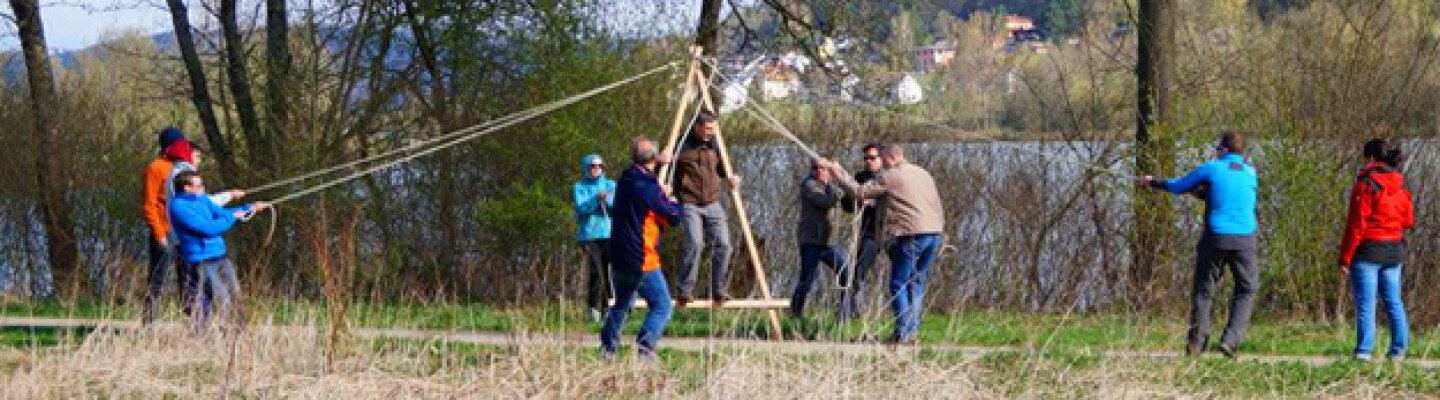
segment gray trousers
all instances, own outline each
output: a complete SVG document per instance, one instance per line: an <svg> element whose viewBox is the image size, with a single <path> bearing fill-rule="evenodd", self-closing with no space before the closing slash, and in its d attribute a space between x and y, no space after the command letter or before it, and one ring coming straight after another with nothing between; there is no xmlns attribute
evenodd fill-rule
<svg viewBox="0 0 1440 400"><path fill-rule="evenodd" d="M715 298L722 294L728 296L729 267L733 251L728 226L728 216L720 201L705 205L682 204L682 222L686 240L683 247L683 258L679 276L680 280L678 295L685 298L695 298L693 289L696 282L703 249L707 243L711 246L711 270L710 295Z"/></svg>
<svg viewBox="0 0 1440 400"><path fill-rule="evenodd" d="M1197 256L1192 293L1192 307L1187 342L1190 347L1204 350L1208 342L1214 293L1228 268L1235 277L1235 289L1232 295L1229 319L1222 337L1222 344L1234 350L1244 338L1254 306L1255 296L1260 284L1256 236L1212 235L1206 234L1197 247Z"/></svg>
<svg viewBox="0 0 1440 400"><path fill-rule="evenodd" d="M232 314L232 306L242 301L239 285L234 264L227 257L214 260L206 261L197 264L201 281L201 288L195 297L196 311L193 316L195 328L200 329L208 325L212 312L223 322L232 322L236 320Z"/></svg>

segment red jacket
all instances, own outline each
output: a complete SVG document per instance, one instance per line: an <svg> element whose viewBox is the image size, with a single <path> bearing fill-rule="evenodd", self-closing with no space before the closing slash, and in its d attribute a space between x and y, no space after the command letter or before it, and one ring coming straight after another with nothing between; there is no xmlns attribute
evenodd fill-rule
<svg viewBox="0 0 1440 400"><path fill-rule="evenodd" d="M1403 239L1405 230L1414 227L1414 214L1408 191L1401 192L1405 198L1403 202L1398 201L1393 204L1376 204L1378 199L1376 187L1364 179L1367 175L1378 187L1404 190L1404 176L1398 171L1388 168L1382 163L1370 163L1363 168L1352 190L1347 221L1340 247L1340 265L1351 266L1356 250L1363 241L1394 241Z"/></svg>

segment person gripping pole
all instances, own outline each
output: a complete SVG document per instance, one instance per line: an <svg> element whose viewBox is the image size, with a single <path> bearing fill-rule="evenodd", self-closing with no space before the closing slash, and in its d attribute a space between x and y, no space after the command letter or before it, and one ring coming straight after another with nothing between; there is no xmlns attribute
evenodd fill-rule
<svg viewBox="0 0 1440 400"><path fill-rule="evenodd" d="M577 222L577 240L586 257L587 265L587 286L586 303L590 317L593 321L600 322L607 307L606 303L613 293L608 293L610 259L608 245L611 234L611 218L608 210L613 208L616 183L605 176L605 163L599 155L591 153L581 158L581 179L572 185L572 190L575 215Z"/></svg>
<svg viewBox="0 0 1440 400"><path fill-rule="evenodd" d="M639 138L632 145L632 163L621 176L615 190L614 207L609 210L612 221L611 238L609 243L612 265L612 278L615 294L615 303L608 312L601 331L601 355L607 359L613 359L618 349L618 337L637 295L646 299L649 308L637 338L637 351L643 357L654 360L660 336L668 323L672 308L672 300L663 274L658 250L663 230L679 222L680 214L679 207L670 194L669 187L660 183L656 175L657 167L667 161L661 154L655 142L646 138Z"/></svg>
<svg viewBox="0 0 1440 400"><path fill-rule="evenodd" d="M1232 295L1230 315L1218 350L1232 359L1244 337L1253 309L1255 296L1260 284L1259 275L1256 205L1259 184L1256 170L1245 157L1245 137L1237 132L1225 132L1214 150L1214 158L1177 179L1158 179L1148 175L1137 178L1137 183L1143 187L1179 194L1192 194L1204 199L1206 205L1205 228L1198 245L1192 290L1192 306L1187 337L1186 355L1196 356L1205 351L1208 343L1213 295L1227 268L1235 277L1235 289Z"/></svg>

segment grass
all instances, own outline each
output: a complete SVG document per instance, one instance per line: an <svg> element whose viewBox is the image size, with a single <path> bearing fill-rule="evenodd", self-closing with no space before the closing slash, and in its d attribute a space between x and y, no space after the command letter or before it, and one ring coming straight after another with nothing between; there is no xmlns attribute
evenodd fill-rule
<svg viewBox="0 0 1440 400"><path fill-rule="evenodd" d="M1079 351L1001 351L975 359L948 351L902 349L863 355L828 353L793 355L726 349L702 351L662 350L659 363L651 364L626 355L615 362L601 361L595 351L577 351L572 347L532 344L513 347L463 344L431 340L354 340L329 348L320 321L297 320L294 327L254 327L237 337L214 331L199 337L176 327L71 337L82 333L58 332L59 347L0 348L0 397L33 398L115 397L126 398L213 398L231 396L247 398L640 398L1073 398L1236 397L1395 398L1440 395L1440 372L1406 365L1341 363L1317 366L1300 363L1265 364L1217 359L1139 359L1105 358ZM237 356L227 353L233 344Z"/></svg>
<svg viewBox="0 0 1440 400"><path fill-rule="evenodd" d="M1186 327L1184 320L1100 314L1071 315L1033 314L978 310L947 314L927 314L920 333L921 343L1036 348L1059 351L1094 352L1105 350L1175 350L1181 348ZM522 332L597 332L598 325L586 321L580 308L554 304L515 309L478 305L437 304L433 305L355 305L349 313L351 327L399 327L440 330ZM1257 316L1241 348L1241 352L1292 355L1343 356L1353 348L1353 327L1347 323L1331 324ZM766 338L769 334L764 312L737 310L677 310L665 334L672 336ZM848 341L882 339L890 333L889 315L881 309L858 321L840 324L828 316L817 316L800 323L786 318L783 323L788 338ZM13 304L0 307L0 315L83 318L131 318L138 313L126 307L108 308L86 305L68 307L50 304L21 305ZM321 305L297 302L277 302L251 305L259 319L282 324L325 321L327 314ZM1413 326L1409 358L1440 358L1440 331ZM628 333L637 330L644 310L636 310L628 320ZM1388 332L1381 328L1377 349L1388 343ZM178 312L170 311L171 319L179 318Z"/></svg>

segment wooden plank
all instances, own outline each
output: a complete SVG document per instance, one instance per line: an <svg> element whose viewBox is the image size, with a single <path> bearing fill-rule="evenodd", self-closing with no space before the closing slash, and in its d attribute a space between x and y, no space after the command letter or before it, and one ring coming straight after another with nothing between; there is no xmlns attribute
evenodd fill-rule
<svg viewBox="0 0 1440 400"><path fill-rule="evenodd" d="M763 300L773 300L768 283L767 276L754 239L752 230L740 191L733 187L729 192L736 215L739 219L745 246L759 286ZM731 176L738 176L737 171L733 166L726 147L720 124L717 123L715 138L723 166ZM698 73L698 84L704 107L711 112L718 113L707 84L709 80L703 68ZM774 309L767 309L772 337L776 340L784 340L778 312Z"/></svg>
<svg viewBox="0 0 1440 400"><path fill-rule="evenodd" d="M733 299L725 302L719 309L768 309L772 310L776 309L789 308L790 299ZM709 299L696 299L687 304L684 308L689 309L704 309L713 307L713 301ZM634 303L633 307L638 308L646 308L648 305L645 300L637 298ZM613 299L609 301L613 307L614 301Z"/></svg>

